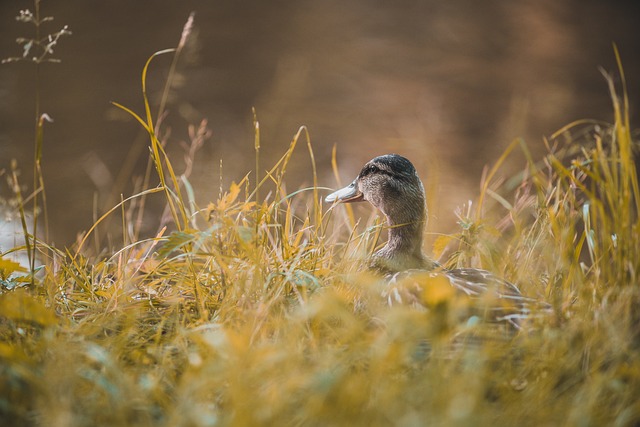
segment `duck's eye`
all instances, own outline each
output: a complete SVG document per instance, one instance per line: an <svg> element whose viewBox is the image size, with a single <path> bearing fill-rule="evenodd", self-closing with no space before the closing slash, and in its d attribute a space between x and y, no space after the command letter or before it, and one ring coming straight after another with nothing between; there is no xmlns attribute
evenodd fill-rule
<svg viewBox="0 0 640 427"><path fill-rule="evenodd" d="M370 164L372 165L369 165L363 170L362 175L363 177L371 174L379 172L380 170L376 165Z"/></svg>

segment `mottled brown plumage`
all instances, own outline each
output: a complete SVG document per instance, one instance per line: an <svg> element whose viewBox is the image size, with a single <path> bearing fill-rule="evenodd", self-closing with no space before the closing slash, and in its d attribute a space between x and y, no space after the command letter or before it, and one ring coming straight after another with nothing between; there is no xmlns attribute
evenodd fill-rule
<svg viewBox="0 0 640 427"><path fill-rule="evenodd" d="M370 267L388 276L390 286L413 280L421 282L409 287L415 290L439 277L444 277L453 288L476 300L481 300L486 303L481 310L488 320L506 322L518 329L522 318L528 316L530 304L535 300L524 297L515 285L484 270L471 268L455 269L450 270L442 267L435 261L424 255L422 249L423 233L427 218L426 198L423 185L413 165L408 159L396 154L390 154L377 157L366 163L354 181L348 186L333 193L326 197L325 202L345 202L368 201L385 215L389 229L389 238L385 246L373 254ZM417 276L416 271L422 272ZM428 272L426 279L424 272Z"/></svg>

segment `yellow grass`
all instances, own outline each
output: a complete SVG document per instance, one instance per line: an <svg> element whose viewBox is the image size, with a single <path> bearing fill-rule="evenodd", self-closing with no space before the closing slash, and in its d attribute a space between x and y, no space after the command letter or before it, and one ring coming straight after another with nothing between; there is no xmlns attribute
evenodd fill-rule
<svg viewBox="0 0 640 427"><path fill-rule="evenodd" d="M639 294L638 276L640 272L639 193L626 96L621 101L612 85L614 121L611 125L580 123L568 126L548 140L549 154L543 159L530 158L520 175L498 186L499 166L490 171L478 197L477 210L460 213L461 232L436 243L438 252L447 243L456 250L449 264L484 267L519 284L525 295L551 303L553 314L534 313L525 332L467 343L462 337L483 335L484 325L472 322L458 324L455 314L459 303L451 293L426 290L427 307L387 304L384 281L367 273L362 262L376 244L378 227L361 230L350 213L343 220L322 204L318 185L288 193L284 190L288 163L299 142L305 144L315 176L315 164L310 137L303 127L295 134L289 149L271 169L235 184L206 207L195 206L188 181L174 170L159 140L146 96L144 116L136 116L148 133L159 184L123 201L102 218L122 214L124 245L91 252L84 243L95 230L90 229L76 247L63 251L40 242L37 246L43 266L36 275L25 278L19 265L0 258L0 415L5 425L108 426L454 425L633 425L640 422ZM135 199L162 195L174 221L167 227L159 223L156 235L138 239L139 231L124 218L135 218ZM260 165L259 125L256 118L256 165ZM260 198L266 185L275 189L268 198Z"/></svg>

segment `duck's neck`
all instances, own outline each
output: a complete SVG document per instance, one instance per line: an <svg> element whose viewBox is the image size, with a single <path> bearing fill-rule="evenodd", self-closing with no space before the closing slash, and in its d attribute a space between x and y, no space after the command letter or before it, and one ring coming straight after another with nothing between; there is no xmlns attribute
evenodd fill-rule
<svg viewBox="0 0 640 427"><path fill-rule="evenodd" d="M410 254L416 256L423 256L422 249L422 235L424 228L424 218L417 222L406 222L400 221L387 217L387 222L389 227L388 232L388 241L385 247L386 251L391 251L395 253Z"/></svg>
<svg viewBox="0 0 640 427"><path fill-rule="evenodd" d="M434 269L438 264L425 256L422 250L423 233L426 222L426 207L423 203L414 209L400 209L395 212L385 212L388 226L388 243L375 254L376 263L381 269L394 272L410 269Z"/></svg>

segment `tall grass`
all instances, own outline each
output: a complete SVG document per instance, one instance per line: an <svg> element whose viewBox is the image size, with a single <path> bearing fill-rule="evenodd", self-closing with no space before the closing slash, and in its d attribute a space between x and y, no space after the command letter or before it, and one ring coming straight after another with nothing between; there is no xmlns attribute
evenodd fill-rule
<svg viewBox="0 0 640 427"><path fill-rule="evenodd" d="M529 156L522 173L511 179L497 179L508 152L485 176L477 202L460 214L460 232L436 242L436 254L447 244L455 247L449 263L487 268L518 283L526 295L550 302L554 313L536 315L529 328L513 338L451 348L460 332L483 325L455 324L447 297L428 308L386 304L385 284L365 271L362 261L376 245L380 226L354 227L354 217L333 214L343 206L323 210L310 137L302 127L278 162L265 172L257 170L229 188L206 207L198 207L187 178L174 169L161 141L146 93L146 74L153 57L170 51L160 51L146 62L142 79L145 113L140 115L126 108L149 134L151 158L159 183L125 199L102 217L77 246L64 252L54 249L34 287L5 286L19 267L3 259L0 265L0 412L6 425L151 425L155 426L282 425L633 425L640 422L640 369L638 325L638 275L640 264L638 217L640 199L626 94L611 87L614 123L579 122L568 126L546 140L549 154L540 161ZM126 218L134 218L135 199L162 194L173 221L167 228L158 217L158 234L141 238ZM85 244L101 221L119 213L123 219L123 244L109 253L88 251ZM285 182L291 155L306 144L315 185L287 192ZM255 119L256 166L260 168L259 124ZM517 140L509 150L520 147L528 154L525 143Z"/></svg>
<svg viewBox="0 0 640 427"><path fill-rule="evenodd" d="M11 184L12 190L16 198L25 242L26 252L28 258L32 285L35 285L36 259L38 252L38 226L42 211L45 224L45 238L48 238L48 228L46 194L42 169L42 157L44 141L44 123L53 121L48 114L41 112L41 64L61 62L52 55L60 39L72 34L67 25L57 31L44 35L44 25L54 19L50 16L41 16L40 0L34 0L33 12L28 9L21 10L15 20L33 26L33 35L29 37L19 37L16 41L22 48L22 55L3 59L2 64L17 62L30 62L34 68L34 91L35 95L34 104L35 127L34 138L33 182L34 190L30 197L31 207L31 221L30 228L27 223L29 218L25 210L26 201L22 196L18 176L17 165L12 164ZM46 251L46 245L41 249Z"/></svg>

